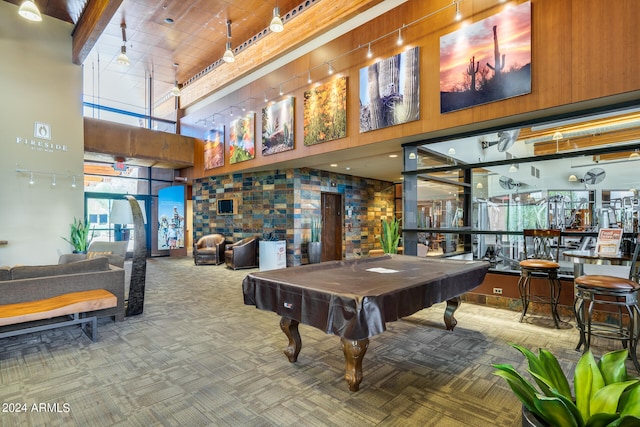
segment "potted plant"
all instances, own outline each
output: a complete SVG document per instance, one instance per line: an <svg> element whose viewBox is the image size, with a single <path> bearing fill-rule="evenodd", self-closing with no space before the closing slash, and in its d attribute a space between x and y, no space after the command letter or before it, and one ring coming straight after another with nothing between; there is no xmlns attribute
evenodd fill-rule
<svg viewBox="0 0 640 427"><path fill-rule="evenodd" d="M628 349L614 351L604 354L597 363L590 350L584 353L575 368L574 381L574 397L566 376L562 371L557 358L547 350L540 349L538 356L526 348L511 344L527 358L529 367L528 372L534 380L537 388L509 364L494 364L495 374L504 378L523 405L523 426L573 426L577 427L616 426L640 426L640 380L628 378L625 364L628 354Z"/></svg>
<svg viewBox="0 0 640 427"><path fill-rule="evenodd" d="M74 217L74 222L70 226L70 238L61 237L66 241L71 244L74 248L74 253L86 253L91 239L90 240L89 235L90 225L88 220L84 220L78 219Z"/></svg>
<svg viewBox="0 0 640 427"><path fill-rule="evenodd" d="M399 242L401 233L400 224L400 220L394 217L390 220L382 219L382 232L379 238L384 253L391 254L396 254L398 249Z"/></svg>
<svg viewBox="0 0 640 427"><path fill-rule="evenodd" d="M308 245L308 251L309 263L313 264L321 262L322 248L320 239L321 227L321 221L317 218L313 218L311 222L311 237L310 241Z"/></svg>

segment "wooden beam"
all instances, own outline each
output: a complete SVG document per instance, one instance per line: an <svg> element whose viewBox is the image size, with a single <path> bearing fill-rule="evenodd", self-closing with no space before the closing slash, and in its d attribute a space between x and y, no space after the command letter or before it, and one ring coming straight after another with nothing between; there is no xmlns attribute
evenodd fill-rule
<svg viewBox="0 0 640 427"><path fill-rule="evenodd" d="M638 137L638 128L633 128L620 131L600 134L587 135L570 139L563 139L557 142L553 141L535 144L534 149L534 156L543 155L566 151L572 151L591 148L604 145L611 145L635 141Z"/></svg>
<svg viewBox="0 0 640 427"><path fill-rule="evenodd" d="M334 27L380 3L383 0L361 0L355 1L333 0L323 0L305 11L299 16L287 23L284 33L274 34L267 34L259 43L255 43L247 47L237 54L234 62L230 64L223 64L194 82L182 88L180 99L180 108L184 109L223 87L243 77L258 68L273 61Z"/></svg>
<svg viewBox="0 0 640 427"><path fill-rule="evenodd" d="M78 65L82 64L111 20L122 3L122 0L90 0L73 31L72 36L72 62Z"/></svg>

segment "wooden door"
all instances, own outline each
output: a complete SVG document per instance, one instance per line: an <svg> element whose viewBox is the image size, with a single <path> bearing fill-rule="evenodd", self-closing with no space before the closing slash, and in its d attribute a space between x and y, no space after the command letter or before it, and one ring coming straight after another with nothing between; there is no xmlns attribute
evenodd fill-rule
<svg viewBox="0 0 640 427"><path fill-rule="evenodd" d="M342 208L343 204L342 195L334 193L322 193L321 198L322 220L321 243L322 241L322 261L339 260L343 259L342 243L343 237L343 225L344 221Z"/></svg>

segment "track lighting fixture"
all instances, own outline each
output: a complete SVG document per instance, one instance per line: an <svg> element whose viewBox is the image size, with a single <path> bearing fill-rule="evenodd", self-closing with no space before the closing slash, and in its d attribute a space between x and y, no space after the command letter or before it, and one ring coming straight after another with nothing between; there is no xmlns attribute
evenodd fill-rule
<svg viewBox="0 0 640 427"><path fill-rule="evenodd" d="M281 96L283 95L282 84L280 84L279 95Z"/></svg>
<svg viewBox="0 0 640 427"><path fill-rule="evenodd" d="M49 176L52 178L50 183L51 187L57 187L57 179L59 175L63 178L71 178L71 187L76 189L77 185L77 175L72 175L60 174L51 172L39 171L35 171L21 168L16 163L16 173L21 174L28 174L29 177L28 184L33 187L36 183L34 176L36 175Z"/></svg>
<svg viewBox="0 0 640 427"><path fill-rule="evenodd" d="M229 20L228 19L226 23L227 27L227 38L228 40L226 44L226 49L223 56L223 60L228 63L231 63L235 61L234 53L233 52L231 48L231 21Z"/></svg>
<svg viewBox="0 0 640 427"><path fill-rule="evenodd" d="M21 5L18 12L20 16L26 19L31 21L38 22L42 21L42 18L40 12L35 3L29 0L25 0Z"/></svg>
<svg viewBox="0 0 640 427"><path fill-rule="evenodd" d="M376 43L383 39L391 38L397 34L396 42L398 46L404 45L404 40L402 34L402 30L424 20L425 19L440 13L452 7L456 9L455 19L459 20L463 18L460 9L460 0L450 0L452 2L439 9L425 15L411 22L404 24L400 27L360 45L355 48L336 57L325 60L318 65L309 68L307 72L307 84L313 83L311 76L311 71L322 67L326 64L328 67L328 74L331 75L336 71L332 64L332 62L348 54L366 47L367 49L366 55L367 59L371 59L374 55L371 47L372 43ZM303 75L295 75L288 79L283 81L280 85L294 79L302 78L305 76ZM276 88L276 86L270 86L265 93L264 102L268 103L267 91ZM274 18L279 15L279 10L276 3L274 10ZM233 55L230 49L230 42L227 46L230 55ZM231 39L230 29L228 29L228 38ZM229 27L230 21L227 22ZM274 31L272 27L270 31ZM280 95L283 95L281 90Z"/></svg>
<svg viewBox="0 0 640 427"><path fill-rule="evenodd" d="M273 18L270 24L270 30L273 32L278 33L283 31L284 29L283 23L280 17L279 8L277 5L273 10Z"/></svg>
<svg viewBox="0 0 640 427"><path fill-rule="evenodd" d="M121 47L121 52L117 58L117 62L122 65L127 66L130 64L129 58L128 57L126 53L126 24L123 22L121 25L123 44Z"/></svg>
<svg viewBox="0 0 640 427"><path fill-rule="evenodd" d="M328 74L331 75L333 74L335 70L334 69L331 63L330 62L326 63L328 64Z"/></svg>

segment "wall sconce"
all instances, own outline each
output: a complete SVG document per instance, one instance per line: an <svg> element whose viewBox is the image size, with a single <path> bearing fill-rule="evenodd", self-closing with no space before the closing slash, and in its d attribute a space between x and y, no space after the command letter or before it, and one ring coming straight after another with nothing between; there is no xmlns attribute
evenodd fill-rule
<svg viewBox="0 0 640 427"><path fill-rule="evenodd" d="M448 153L449 156L452 156L456 154L456 150L453 148L449 148Z"/></svg>
<svg viewBox="0 0 640 427"><path fill-rule="evenodd" d="M578 180L576 176L577 175L571 174L568 179L569 182L577 182Z"/></svg>
<svg viewBox="0 0 640 427"><path fill-rule="evenodd" d="M484 186L483 185L481 182L478 182L476 186L477 189L483 189Z"/></svg>
<svg viewBox="0 0 640 427"><path fill-rule="evenodd" d="M509 169L510 174L511 173L514 173L518 171L519 170L519 166L515 164L512 164Z"/></svg>

